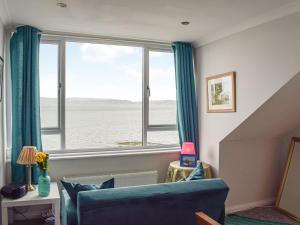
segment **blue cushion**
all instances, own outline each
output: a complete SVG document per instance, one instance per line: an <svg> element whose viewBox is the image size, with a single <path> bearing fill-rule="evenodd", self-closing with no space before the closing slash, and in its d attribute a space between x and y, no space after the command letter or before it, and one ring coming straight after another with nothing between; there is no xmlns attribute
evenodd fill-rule
<svg viewBox="0 0 300 225"><path fill-rule="evenodd" d="M205 178L204 175L204 171L203 167L202 162L197 165L197 166L192 172L189 176L189 177L186 178L186 181L197 180L203 179Z"/></svg>
<svg viewBox="0 0 300 225"><path fill-rule="evenodd" d="M112 178L98 185L94 184L84 184L68 182L61 180L61 182L65 189L69 195L73 203L77 204L77 196L79 192L84 191L96 190L101 189L114 188L114 178Z"/></svg>

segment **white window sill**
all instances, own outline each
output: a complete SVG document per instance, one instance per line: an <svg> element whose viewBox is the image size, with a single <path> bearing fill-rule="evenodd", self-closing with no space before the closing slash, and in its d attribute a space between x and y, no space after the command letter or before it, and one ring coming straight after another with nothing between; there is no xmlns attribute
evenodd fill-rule
<svg viewBox="0 0 300 225"><path fill-rule="evenodd" d="M84 152L56 153L49 153L50 155L50 160L55 160L76 159L84 158L105 157L117 157L122 156L137 155L162 154L175 153L179 153L180 151L180 147L175 147L171 148L166 148L146 149L141 149L121 150L112 150L100 151Z"/></svg>
<svg viewBox="0 0 300 225"><path fill-rule="evenodd" d="M86 149L81 151L77 150L73 151L65 150L49 151L50 156L50 160L60 160L88 158L103 157L117 157L121 156L140 155L162 154L166 154L179 153L181 149L180 148L179 146L167 147L160 146L162 147L150 148L146 148L124 149L94 149L90 150ZM10 162L10 148L7 152L7 162Z"/></svg>

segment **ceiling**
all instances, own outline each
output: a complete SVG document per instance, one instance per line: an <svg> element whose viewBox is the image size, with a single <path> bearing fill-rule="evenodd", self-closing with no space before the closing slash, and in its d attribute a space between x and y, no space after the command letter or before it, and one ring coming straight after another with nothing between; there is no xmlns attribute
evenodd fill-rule
<svg viewBox="0 0 300 225"><path fill-rule="evenodd" d="M67 3L67 8L61 8L56 5L57 0L0 0L0 16L4 24L12 26L16 25L25 24L35 26L43 30L97 35L118 37L140 39L162 41L168 42L175 41L187 41L196 43L198 45L209 42L228 35L271 20L300 10L300 0L59 0ZM179 23L182 21L189 21L190 25L184 26Z"/></svg>

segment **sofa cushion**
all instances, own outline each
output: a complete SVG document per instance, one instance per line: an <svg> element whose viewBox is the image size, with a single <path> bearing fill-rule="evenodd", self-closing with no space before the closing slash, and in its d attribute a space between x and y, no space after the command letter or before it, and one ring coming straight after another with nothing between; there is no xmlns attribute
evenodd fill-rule
<svg viewBox="0 0 300 225"><path fill-rule="evenodd" d="M65 189L69 195L72 201L76 206L77 204L77 196L79 192L84 191L88 191L101 189L114 188L114 178L112 178L98 185L94 184L84 184L69 182L61 180L61 182Z"/></svg>

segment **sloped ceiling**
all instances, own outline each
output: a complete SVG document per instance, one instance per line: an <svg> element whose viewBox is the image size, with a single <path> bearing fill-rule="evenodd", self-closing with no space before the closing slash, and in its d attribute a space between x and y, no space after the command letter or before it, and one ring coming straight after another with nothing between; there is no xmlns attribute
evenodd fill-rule
<svg viewBox="0 0 300 225"><path fill-rule="evenodd" d="M280 89L267 101L234 130L226 137L221 142L230 141L250 139L263 138L274 138L279 137L299 127L300 125L300 72L299 72ZM264 85L268 85L267 83Z"/></svg>

